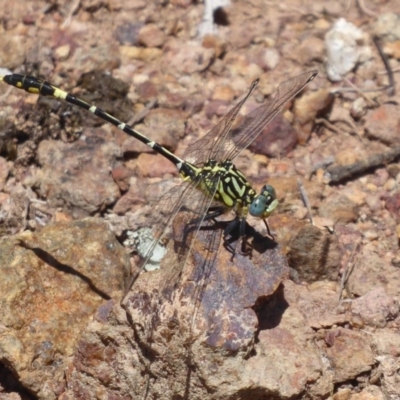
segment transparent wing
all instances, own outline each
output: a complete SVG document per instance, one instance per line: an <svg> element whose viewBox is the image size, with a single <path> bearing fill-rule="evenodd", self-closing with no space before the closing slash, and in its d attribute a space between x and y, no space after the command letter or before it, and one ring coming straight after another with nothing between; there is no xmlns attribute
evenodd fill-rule
<svg viewBox="0 0 400 400"><path fill-rule="evenodd" d="M223 228L210 219L204 219L202 224L197 233L196 240L192 242L193 246L190 252L193 256L193 269L189 271L185 271L185 276L189 276L183 284L180 294L180 299L190 299L188 306L189 325L191 330L195 325L198 311L211 276L216 260L223 232ZM187 263L186 269L192 263Z"/></svg>
<svg viewBox="0 0 400 400"><path fill-rule="evenodd" d="M154 204L154 209L148 221L149 224L152 228L152 236L154 238L145 255L138 271L131 276L126 285L124 293L121 302L122 303L131 288L142 271L148 263L152 255L155 248L164 237L169 227L184 203L184 200L192 191L197 192L196 186L196 182L182 182L181 184L170 189Z"/></svg>
<svg viewBox="0 0 400 400"><path fill-rule="evenodd" d="M152 255L155 248L165 236L171 227L175 230L173 236L178 257L178 261L171 270L171 272L165 286L168 286L174 289L180 277L193 241L203 221L208 209L213 202L214 195L220 179L212 179L208 186L209 196L198 190L198 186L201 182L201 177L192 181L183 182L179 185L172 188L161 197L159 201L155 203L152 215L149 219L149 224L152 228L153 241L147 250L139 269L129 280L126 286L121 302L123 302L127 294L144 268L148 263ZM175 229L175 225L181 227L181 230Z"/></svg>
<svg viewBox="0 0 400 400"><path fill-rule="evenodd" d="M210 159L217 149L223 147L224 142L227 135L230 131L235 120L242 106L254 90L260 80L253 81L249 90L245 97L232 109L226 114L218 124L201 139L188 146L183 156L183 159L196 165L201 166Z"/></svg>
<svg viewBox="0 0 400 400"><path fill-rule="evenodd" d="M176 289L182 275L182 272L192 248L194 242L198 242L196 238L202 230L204 226L214 223L205 219L208 209L214 202L214 195L219 183L219 178L215 176L208 182L208 190L211 195L204 195L200 190L191 191L185 199L183 204L173 223L173 238L178 259L171 270L163 289L163 293L168 299L172 292ZM207 260L204 261L207 265L212 264L215 257L213 245L208 250ZM204 272L204 266L199 269ZM211 245L210 241L207 245ZM197 265L193 266L197 269ZM202 273L197 271L198 274Z"/></svg>
<svg viewBox="0 0 400 400"><path fill-rule="evenodd" d="M258 79L252 83L249 91L243 100L238 103L233 109L229 111L217 125L207 134L203 138L189 146L183 157L196 165L203 164L210 159L216 160L220 162L227 160L232 160L243 150L248 147L255 138L260 134L267 124L271 121L287 102L303 89L316 75L318 71L308 71L284 82L279 85L275 96L266 103L253 111L245 117L232 130L232 127L239 112L244 103L252 93L258 82Z"/></svg>
<svg viewBox="0 0 400 400"><path fill-rule="evenodd" d="M309 71L288 80L280 84L274 97L268 102L257 108L242 119L236 127L229 132L223 144L213 152L214 159L221 160L233 160L242 151L248 147L282 108L286 103L298 93L314 78L317 73L316 71Z"/></svg>

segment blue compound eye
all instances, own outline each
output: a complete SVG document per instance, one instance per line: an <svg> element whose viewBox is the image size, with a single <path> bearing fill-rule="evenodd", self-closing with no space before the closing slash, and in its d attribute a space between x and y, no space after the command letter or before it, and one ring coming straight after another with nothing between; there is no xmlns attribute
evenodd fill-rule
<svg viewBox="0 0 400 400"><path fill-rule="evenodd" d="M271 198L271 202L276 199L276 192L273 186L269 185L265 185L262 189L261 191L261 195L265 196L267 198Z"/></svg>
<svg viewBox="0 0 400 400"><path fill-rule="evenodd" d="M276 193L274 188L270 185L265 185L262 189L260 194L255 197L249 208L249 213L253 216L257 217L264 218L268 217L277 206L279 201L276 198Z"/></svg>
<svg viewBox="0 0 400 400"><path fill-rule="evenodd" d="M249 213L253 216L257 217L261 217L263 214L266 208L267 201L266 197L262 195L258 195L253 201L250 206L249 211Z"/></svg>

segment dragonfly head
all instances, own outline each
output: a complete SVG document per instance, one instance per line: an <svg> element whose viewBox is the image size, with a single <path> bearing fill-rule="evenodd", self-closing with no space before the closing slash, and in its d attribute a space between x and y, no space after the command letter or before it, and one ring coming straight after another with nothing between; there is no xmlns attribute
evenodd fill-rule
<svg viewBox="0 0 400 400"><path fill-rule="evenodd" d="M276 198L276 193L274 188L270 185L265 185L261 190L260 194L255 197L251 204L249 208L249 213L253 216L258 217L263 219L266 218L274 211L278 204L278 200Z"/></svg>

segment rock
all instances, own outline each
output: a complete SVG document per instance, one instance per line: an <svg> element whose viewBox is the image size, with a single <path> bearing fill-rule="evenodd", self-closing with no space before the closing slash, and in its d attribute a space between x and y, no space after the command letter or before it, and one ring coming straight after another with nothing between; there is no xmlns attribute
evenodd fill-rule
<svg viewBox="0 0 400 400"><path fill-rule="evenodd" d="M288 258L289 266L295 269L298 277L301 281L305 281L309 283L321 280L330 280L337 281L341 260L341 252L337 236L329 233L326 229L324 230L311 225L307 225L302 229L293 237L289 244Z"/></svg>
<svg viewBox="0 0 400 400"><path fill-rule="evenodd" d="M331 202L322 204L319 209L319 215L323 217L329 218L336 222L342 222L347 223L356 221L358 215L356 205L346 196L342 195L338 195L335 199L331 198Z"/></svg>
<svg viewBox="0 0 400 400"><path fill-rule="evenodd" d="M126 192L129 188L129 181L130 179L133 175L133 171L130 169L122 165L119 165L113 169L111 173L114 180L117 184L119 188L122 192Z"/></svg>
<svg viewBox="0 0 400 400"><path fill-rule="evenodd" d="M250 47L249 52L249 56L247 57L248 61L257 65L262 68L263 71L271 71L275 69L279 63L281 57L279 51L275 48L269 47L267 48L261 48L253 50Z"/></svg>
<svg viewBox="0 0 400 400"><path fill-rule="evenodd" d="M391 265L378 254L372 242L371 244L364 245L364 246L357 258L357 263L348 280L348 285L350 292L358 296L362 296L379 287L383 288L387 296L400 297L400 279L397 268L395 266ZM386 272L382 276L382 271Z"/></svg>
<svg viewBox="0 0 400 400"><path fill-rule="evenodd" d="M217 101L223 101L229 103L233 102L235 95L234 91L230 85L220 85L215 88L212 96L212 100Z"/></svg>
<svg viewBox="0 0 400 400"><path fill-rule="evenodd" d="M397 131L400 124L400 118L397 113L397 106L390 104L383 104L378 108L368 112L365 118L366 119L365 124L367 137L372 139L381 141L389 145L400 145L400 139Z"/></svg>
<svg viewBox="0 0 400 400"><path fill-rule="evenodd" d="M264 351L254 362L248 363L246 357L255 345L254 336L257 331L259 309L263 306L269 309L267 300L279 295L278 287L287 273L287 267L278 247L255 232L250 235L253 240L253 259L237 254L234 259L221 243L217 259L209 258L210 242L216 249L221 235L221 230L204 229L199 232L199 240L194 243L188 262L179 281L179 285L174 292L175 269L179 267L179 260L174 250L180 241L169 242L167 256L163 259L161 270L141 274L124 304L128 316L127 320L117 305L108 307L100 318L96 317L80 343L73 362L68 371L65 398L74 398L79 393L106 391L108 396L126 393L137 398L146 391L149 395L168 399L196 385L196 394L190 397L194 399L204 398L212 387L214 399L226 398L226 389L220 380L228 380L231 393L252 393L255 379L257 393L271 393L277 389L276 380L271 378L266 382L264 378L269 372L265 370ZM303 374L301 365L295 365L286 376L284 393L298 393L305 381L317 379L320 359L307 348L300 353L302 362L313 365L315 372ZM301 330L296 338L301 344L300 348L306 346L309 330ZM180 237L183 220L178 220L173 227L175 241ZM146 364L150 368L147 372L159 377L150 383L142 369ZM188 369L194 363L199 366L187 381ZM292 355L286 351L289 363L300 356L297 352ZM173 384L166 385L173 370L176 374ZM244 372L240 378L233 372L238 368ZM275 333L275 341L279 341L281 337L279 329ZM273 312L279 316L283 310L279 308ZM126 366L130 373L120 373ZM262 341L268 347L268 338ZM155 362L147 361L155 356ZM215 369L216 361L218 365L218 374ZM292 379L300 374L301 378Z"/></svg>
<svg viewBox="0 0 400 400"><path fill-rule="evenodd" d="M396 372L399 368L400 364L399 357L382 356L378 356L377 360L379 363L379 369L383 376L382 383L383 383L382 387L386 395L386 398L395 399L400 392L400 387Z"/></svg>
<svg viewBox="0 0 400 400"><path fill-rule="evenodd" d="M352 301L352 313L361 319L365 325L382 328L386 325L387 321L395 319L399 313L399 306L397 301L392 297L387 295L382 287L379 287Z"/></svg>
<svg viewBox="0 0 400 400"><path fill-rule="evenodd" d="M180 139L184 136L185 130L186 115L184 111L164 108L158 108L150 111L146 117L144 122L144 126L142 130L144 135L146 135L155 141L173 152L176 150ZM134 138L132 138L137 144L138 140Z"/></svg>
<svg viewBox="0 0 400 400"><path fill-rule="evenodd" d="M368 335L349 330L349 329L338 328L333 332L332 341L326 351L327 354L334 369L334 382L344 382L355 377L364 372L370 371L375 362L373 353L370 346L371 339Z"/></svg>
<svg viewBox="0 0 400 400"><path fill-rule="evenodd" d="M139 97L139 101L143 103L144 103L155 100L159 97L160 93L156 85L150 81L146 81L142 83L137 85L136 90L137 93Z"/></svg>
<svg viewBox="0 0 400 400"><path fill-rule="evenodd" d="M7 161L2 157L0 157L0 190L1 192L4 188L7 178L9 174L9 167Z"/></svg>
<svg viewBox="0 0 400 400"><path fill-rule="evenodd" d="M135 169L138 176L143 177L164 177L167 173L172 175L177 173L177 169L173 163L166 159L156 154L143 153L137 158L136 167Z"/></svg>
<svg viewBox="0 0 400 400"><path fill-rule="evenodd" d="M387 43L384 47L384 51L389 57L394 58L398 60L400 59L400 40L398 40L392 43Z"/></svg>
<svg viewBox="0 0 400 400"><path fill-rule="evenodd" d="M325 55L325 49L323 40L315 36L309 36L301 42L298 50L298 54L301 64L308 65L312 65L316 61L323 62Z"/></svg>
<svg viewBox="0 0 400 400"><path fill-rule="evenodd" d="M12 190L11 194L2 193L1 210L2 215L1 217L0 232L2 236L8 234L15 234L25 229L29 220L29 213L28 213L31 201L34 201L37 197L35 193L29 187L27 188L20 184L19 184Z"/></svg>
<svg viewBox="0 0 400 400"><path fill-rule="evenodd" d="M380 388L378 386L372 385L367 385L369 386L365 388L359 393L353 394L350 399L353 400L386 400L387 398Z"/></svg>
<svg viewBox="0 0 400 400"><path fill-rule="evenodd" d="M215 57L220 57L226 50L226 44L221 37L213 35L207 34L202 38L202 46L205 48L213 48L215 52Z"/></svg>
<svg viewBox="0 0 400 400"><path fill-rule="evenodd" d="M95 130L93 134L87 133L85 139L70 143L64 143L59 141L45 140L40 143L38 150L38 159L42 168L38 173L36 178L40 194L46 197L50 204L57 207L65 207L72 210L80 215L85 215L97 212L107 205L114 203L120 195L118 187L112 179L109 169L120 154L120 150L113 142L107 141L102 132Z"/></svg>
<svg viewBox="0 0 400 400"><path fill-rule="evenodd" d="M326 112L332 107L334 98L329 89L321 89L314 91L308 91L295 101L293 109L294 119L294 126L298 133L298 140L300 144L305 144L308 140L313 129L315 119L318 114Z"/></svg>
<svg viewBox="0 0 400 400"><path fill-rule="evenodd" d="M2 40L0 46L0 64L2 68L7 68L12 70L21 65L25 57L24 54L23 46L25 42L25 38L22 36L17 36L4 32L2 36Z"/></svg>
<svg viewBox="0 0 400 400"><path fill-rule="evenodd" d="M310 344L309 338L313 331L308 327L304 315L299 309L289 308L285 310L278 324L276 325L277 317L282 309L283 303L276 302L274 305L276 309L270 308L270 313L265 313L260 322L265 324L264 329L262 325L258 338L259 342L255 356L251 358L242 370L243 375L251 379L253 383L245 394L245 398L254 398L257 388L264 387L265 398L272 398L274 393L279 392L281 398L298 397L306 382L314 383L321 377L323 366L315 347Z"/></svg>
<svg viewBox="0 0 400 400"><path fill-rule="evenodd" d="M230 103L224 100L214 100L209 102L206 106L205 111L206 117L211 120L213 116L223 117L229 109L230 105Z"/></svg>
<svg viewBox="0 0 400 400"><path fill-rule="evenodd" d="M171 71L174 75L178 74L189 74L189 75L206 70L211 64L215 56L215 52L214 48L206 48L202 46L197 42L193 41L188 41L184 43L174 39L175 40L168 40L164 47L164 55L161 67L167 71Z"/></svg>
<svg viewBox="0 0 400 400"><path fill-rule="evenodd" d="M297 143L297 132L287 120L280 114L272 120L264 129L262 133L255 139L249 147L251 151L257 154L263 154L269 157L284 157L292 150Z"/></svg>
<svg viewBox="0 0 400 400"><path fill-rule="evenodd" d="M0 357L18 377L23 386L41 399L56 399L64 389L64 373L71 356L75 352L80 335L90 320L96 309L104 300L113 297L119 297L130 268L129 258L105 223L98 219L87 219L79 221L50 224L37 233L25 232L0 242L0 260L1 275L8 278L1 280L2 302L2 333L0 337Z"/></svg>
<svg viewBox="0 0 400 400"><path fill-rule="evenodd" d="M325 35L325 43L327 54L327 71L329 79L333 81L340 81L348 72L352 71L356 64L364 62L369 59L372 55L370 47L366 45L367 39L364 33L352 23L348 22L343 18L339 18L335 23L332 29Z"/></svg>
<svg viewBox="0 0 400 400"><path fill-rule="evenodd" d="M385 208L389 211L392 218L398 223L400 222L400 192L396 191L392 194L388 195L385 199Z"/></svg>
<svg viewBox="0 0 400 400"><path fill-rule="evenodd" d="M144 48L135 46L123 45L119 47L121 55L131 59L136 59L141 60L146 62L150 62L161 57L162 53L162 50L157 48Z"/></svg>
<svg viewBox="0 0 400 400"><path fill-rule="evenodd" d="M237 49L244 49L249 47L254 39L256 35L251 26L252 25L244 24L240 26L236 25L231 27L230 34L228 38L228 42L229 42L231 46Z"/></svg>
<svg viewBox="0 0 400 400"><path fill-rule="evenodd" d="M374 35L375 35L382 39L385 39L392 42L395 41L400 40L400 16L392 11L387 13L379 14L378 18L374 24L373 29Z"/></svg>
<svg viewBox="0 0 400 400"><path fill-rule="evenodd" d="M121 45L131 45L135 46L139 45L139 33L143 27L144 22L125 22L117 26L115 30L115 36Z"/></svg>
<svg viewBox="0 0 400 400"><path fill-rule="evenodd" d="M377 353L377 355L381 356L386 355L384 356L400 357L400 334L398 331L378 330L373 333L372 342Z"/></svg>
<svg viewBox="0 0 400 400"><path fill-rule="evenodd" d="M139 36L139 40L144 46L149 47L160 47L164 44L166 40L166 36L164 32L155 24L147 24L142 28L140 29Z"/></svg>

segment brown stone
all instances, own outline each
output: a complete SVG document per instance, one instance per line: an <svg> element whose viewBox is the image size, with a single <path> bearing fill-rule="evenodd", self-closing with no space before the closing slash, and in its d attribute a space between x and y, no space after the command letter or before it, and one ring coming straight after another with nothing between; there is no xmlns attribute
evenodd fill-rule
<svg viewBox="0 0 400 400"><path fill-rule="evenodd" d="M125 251L115 239L105 223L98 219L88 219L79 221L50 224L39 233L26 232L0 242L1 275L8 278L1 280L3 297L2 302L2 319L3 327L0 339L1 358L18 376L23 386L43 399L55 399L65 387L64 380L64 371L72 355L76 351L79 338L98 306L106 299L119 297L130 267L129 260Z"/></svg>

